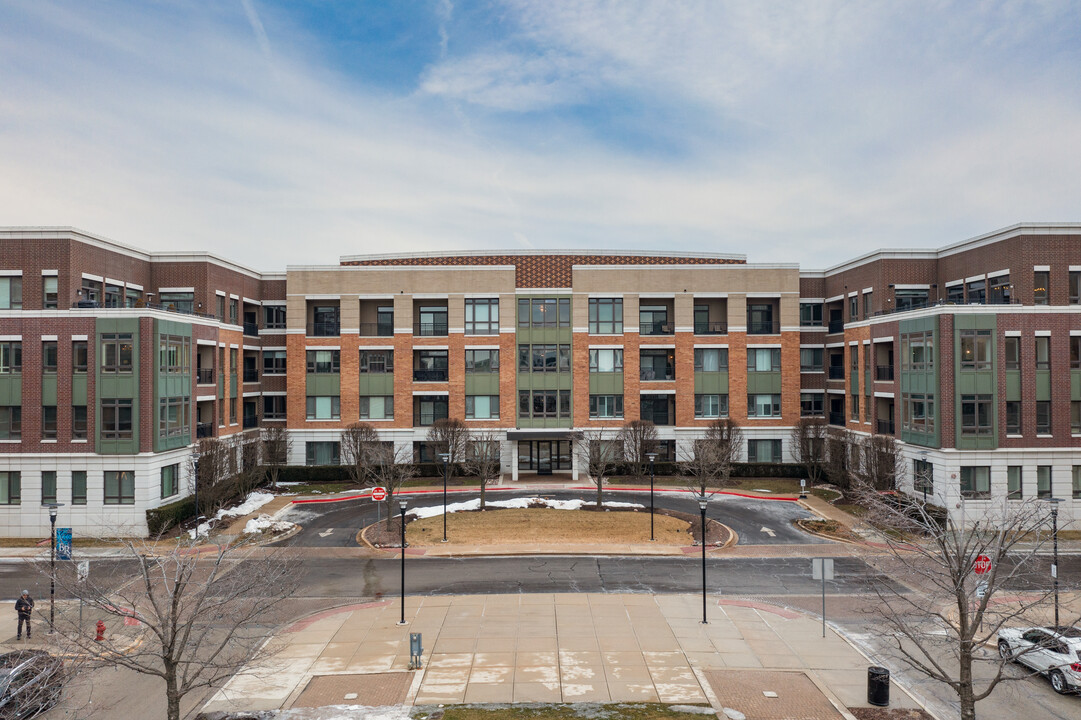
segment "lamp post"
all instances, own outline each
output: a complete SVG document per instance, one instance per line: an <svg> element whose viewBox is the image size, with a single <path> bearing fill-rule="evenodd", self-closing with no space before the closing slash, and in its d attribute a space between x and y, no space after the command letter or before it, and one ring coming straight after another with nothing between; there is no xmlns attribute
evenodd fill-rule
<svg viewBox="0 0 1081 720"><path fill-rule="evenodd" d="M645 453L650 463L650 538L651 542L655 540L654 533L654 500L655 460L658 454L654 452Z"/></svg>
<svg viewBox="0 0 1081 720"><path fill-rule="evenodd" d="M58 510L62 503L52 503L47 505L49 513L51 528L51 545L50 568L50 625L49 634L55 633L55 569L56 547L56 522Z"/></svg>
<svg viewBox="0 0 1081 720"><path fill-rule="evenodd" d="M449 462L451 457L449 453L441 453L439 456L443 463L444 467L443 480L444 478L443 489L443 535L442 542L446 544L447 540L447 489L449 469Z"/></svg>
<svg viewBox="0 0 1081 720"><path fill-rule="evenodd" d="M399 625L405 625L405 610L404 606L405 600L405 552L406 548L405 535L405 520L407 505L407 500L400 498L399 503L401 530L401 574L400 581L401 612Z"/></svg>
<svg viewBox="0 0 1081 720"><path fill-rule="evenodd" d="M1058 503L1062 502L1062 498L1056 498L1052 497L1045 500L1051 504L1052 534L1053 532L1053 562L1051 568L1051 572L1053 583L1054 607L1054 627L1058 630L1060 621L1059 616L1059 601L1058 562L1057 523Z"/></svg>
<svg viewBox="0 0 1081 720"><path fill-rule="evenodd" d="M702 573L702 624L707 624L707 608L706 565L706 517L707 497L704 495L699 498L699 503L701 514L701 534L702 556L702 563L701 567Z"/></svg>
<svg viewBox="0 0 1081 720"><path fill-rule="evenodd" d="M927 452L922 450L920 454L921 458L920 477L924 506L927 502L928 481L927 483Z"/></svg>

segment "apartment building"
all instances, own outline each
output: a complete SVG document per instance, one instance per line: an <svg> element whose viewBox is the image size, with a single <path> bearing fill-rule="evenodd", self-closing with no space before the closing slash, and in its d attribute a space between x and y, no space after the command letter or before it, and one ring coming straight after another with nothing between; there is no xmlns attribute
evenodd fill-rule
<svg viewBox="0 0 1081 720"><path fill-rule="evenodd" d="M425 438L438 418L455 417L499 441L504 474L579 474L570 439L578 429L617 428L631 419L649 419L658 426L662 459L679 459L712 421L730 416L744 428L743 460L790 461L790 431L802 416L824 416L835 433L892 435L900 441L906 464L905 484L968 516L1013 497L1060 497L1068 507L1081 499L1081 225L1023 224L936 250L880 250L823 271L801 271L797 265L748 263L743 255L665 252L498 252L346 256L336 265L291 266L281 273L263 274L208 253L148 253L73 229L14 228L0 231L0 535L41 536L49 524L41 503L64 502L61 523L84 533L120 530L145 533L145 511L192 492L192 444L201 437L226 437L281 423L293 437L291 463L319 465L339 463L341 430L358 421L370 422L385 440L421 459L433 459Z"/></svg>

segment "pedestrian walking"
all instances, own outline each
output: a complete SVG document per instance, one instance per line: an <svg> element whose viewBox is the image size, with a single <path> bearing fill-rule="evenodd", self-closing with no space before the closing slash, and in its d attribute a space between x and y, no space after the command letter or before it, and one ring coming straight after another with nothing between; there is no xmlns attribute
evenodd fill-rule
<svg viewBox="0 0 1081 720"><path fill-rule="evenodd" d="M24 589L20 597L16 602L15 607L18 617L18 621L17 640L21 640L22 630L25 622L27 640L31 639L31 616L34 606L34 601L29 595L28 591Z"/></svg>

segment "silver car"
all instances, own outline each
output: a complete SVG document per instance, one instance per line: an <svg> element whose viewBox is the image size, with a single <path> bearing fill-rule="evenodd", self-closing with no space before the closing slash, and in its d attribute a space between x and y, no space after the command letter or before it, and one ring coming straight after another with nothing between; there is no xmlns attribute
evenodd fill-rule
<svg viewBox="0 0 1081 720"><path fill-rule="evenodd" d="M1054 690L1062 694L1081 691L1081 629L1074 626L1053 627L1005 628L998 632L998 650L1001 658L1018 662L1048 677Z"/></svg>

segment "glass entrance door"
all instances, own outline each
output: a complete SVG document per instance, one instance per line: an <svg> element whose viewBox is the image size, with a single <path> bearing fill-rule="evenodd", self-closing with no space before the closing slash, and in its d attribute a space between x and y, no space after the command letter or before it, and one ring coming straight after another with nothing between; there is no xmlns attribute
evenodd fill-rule
<svg viewBox="0 0 1081 720"><path fill-rule="evenodd" d="M552 441L536 441L537 453L537 471L538 475L552 475Z"/></svg>

